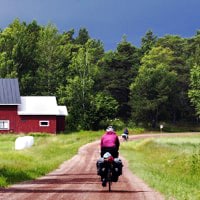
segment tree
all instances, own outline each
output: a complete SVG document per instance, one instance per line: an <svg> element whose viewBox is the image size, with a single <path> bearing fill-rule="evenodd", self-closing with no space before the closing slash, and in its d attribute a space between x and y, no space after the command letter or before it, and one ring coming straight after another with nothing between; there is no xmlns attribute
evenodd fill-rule
<svg viewBox="0 0 200 200"><path fill-rule="evenodd" d="M69 73L67 77L67 86L60 88L60 93L59 91L61 97L60 101L65 102L68 106L69 111L70 115L70 120L73 121L72 128L89 129L93 126L93 118L95 114L95 105L92 105L93 99L95 99L95 93L96 93L93 89L95 80L99 70L98 67L96 58L97 52L100 52L101 47L97 48L96 44L98 44L94 40L90 40L84 45L80 46L78 52L74 52L73 58L71 63L69 67Z"/></svg>
<svg viewBox="0 0 200 200"><path fill-rule="evenodd" d="M162 112L161 113L162 110L166 105L170 97L173 93L173 89L175 88L176 76L175 72L170 72L166 67L166 66L161 64L154 68L147 68L143 67L141 68L138 76L135 81L131 86L131 101L133 117L136 121L144 121L152 123L152 127L154 127L155 128L158 121L161 116Z"/></svg>
<svg viewBox="0 0 200 200"><path fill-rule="evenodd" d="M33 93L34 89L33 85L36 81L35 76L35 71L37 71L37 67L38 65L36 61L36 54L37 48L36 46L40 28L35 21L34 21L28 25L24 22L21 23L18 19L16 19L1 33L0 40L0 47L1 51L0 55L1 59L0 65L1 65L0 69L0 73L1 77L18 78L19 80L21 93L24 95L29 95Z"/></svg>
<svg viewBox="0 0 200 200"><path fill-rule="evenodd" d="M108 122L110 119L114 119L117 113L118 107L119 106L117 101L112 97L102 92L97 92L93 99L92 98L91 104L93 107L93 112L91 124L93 129L103 129L108 126Z"/></svg>
<svg viewBox="0 0 200 200"><path fill-rule="evenodd" d="M152 48L152 50L142 58L141 62L142 64L143 65L149 68L154 68L157 64L162 63L169 66L171 65L174 59L173 55L173 51L168 48L164 48L160 46L158 47L156 47Z"/></svg>
<svg viewBox="0 0 200 200"><path fill-rule="evenodd" d="M188 44L188 40L179 36L173 35L166 35L165 37L161 38L158 39L156 46L161 46L161 47L170 49L173 53L173 60L170 65L170 69L175 71L177 74L176 92L170 101L167 109L170 113L172 120L174 123L179 120L192 120L193 116L193 112L194 112L190 105L188 95L189 84L189 80L190 66L194 66L192 65L194 64L188 63L192 61L191 56L189 56L191 50L189 50L190 48Z"/></svg>
<svg viewBox="0 0 200 200"><path fill-rule="evenodd" d="M65 54L65 50L61 44L61 36L58 32L57 28L53 25L49 23L46 27L42 28L41 27L39 38L37 45L37 60L39 65L36 74L37 78L37 82L35 83L35 87L37 90L36 94L39 95L55 95L57 89L59 85L57 84L62 84L62 80L64 79L64 66L63 66Z"/></svg>
<svg viewBox="0 0 200 200"><path fill-rule="evenodd" d="M200 113L200 67L199 65L195 65L191 70L190 75L190 88L188 92L188 95L192 104L194 105L196 112L196 113L199 117Z"/></svg>
<svg viewBox="0 0 200 200"><path fill-rule="evenodd" d="M36 21L33 21L33 22L27 25L25 25L25 30L21 31L20 35L18 37L18 41L16 45L15 56L14 54L14 59L18 66L18 77L20 86L20 90L23 95L32 95L36 92L34 87L33 86L37 81L36 76L36 72L38 68L38 63L36 58L37 56L37 44L39 37L40 26L38 25Z"/></svg>
<svg viewBox="0 0 200 200"><path fill-rule="evenodd" d="M83 45L87 43L87 42L90 38L89 34L86 28L81 28L79 31L77 38L75 39L75 43L78 44Z"/></svg>
<svg viewBox="0 0 200 200"><path fill-rule="evenodd" d="M142 37L141 44L141 51L143 55L148 53L148 52L152 49L153 45L154 47L157 41L157 36L154 35L152 31L153 30L148 30L143 38Z"/></svg>
<svg viewBox="0 0 200 200"><path fill-rule="evenodd" d="M185 48L186 56L186 58L187 64L191 66L192 67L197 64L199 64L200 60L199 57L200 59L199 52L200 36L200 30L198 30L195 36L191 38L188 38L186 41L187 44Z"/></svg>
<svg viewBox="0 0 200 200"><path fill-rule="evenodd" d="M0 53L1 51L0 60L1 60L0 67L0 77L13 78L17 76L18 76L18 71L19 64L18 66L14 59L14 58L16 54L18 44L20 41L19 37L21 32L22 33L25 29L25 27L23 24L21 25L19 20L18 19L14 20L12 24L1 32L0 37Z"/></svg>
<svg viewBox="0 0 200 200"><path fill-rule="evenodd" d="M156 45L157 46L159 47L160 46L164 48L168 48L173 51L173 53L175 57L175 58L179 60L179 62L183 61L185 54L186 43L186 39L179 37L181 36L173 35L167 35L163 37L158 39Z"/></svg>
<svg viewBox="0 0 200 200"><path fill-rule="evenodd" d="M132 118L137 122L144 121L148 123L150 122L154 128L156 125L161 116L163 108L166 107L167 103L171 96L173 96L175 89L176 79L177 75L174 71L170 71L170 62L173 60L172 53L169 49L165 49L160 47L154 47L149 53L149 54L144 56L142 60L143 63L139 71L138 75L130 87L131 92L131 96L130 103L132 110Z"/></svg>
<svg viewBox="0 0 200 200"><path fill-rule="evenodd" d="M129 94L130 92L129 87L136 75L139 67L139 57L137 48L133 46L128 42L127 42L125 36L122 41L118 44L117 49L115 52L110 52L106 53L103 60L101 64L101 79L100 83L101 83L99 87L106 93L110 95L115 99L116 99L119 104L119 110L117 116L117 117L121 118L126 121L130 116L130 112L131 114L130 108L128 104L129 98Z"/></svg>

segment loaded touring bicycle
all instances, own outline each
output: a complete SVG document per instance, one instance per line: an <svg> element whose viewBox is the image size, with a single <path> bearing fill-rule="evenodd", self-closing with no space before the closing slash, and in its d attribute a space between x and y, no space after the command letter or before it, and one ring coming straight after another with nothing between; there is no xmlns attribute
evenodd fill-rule
<svg viewBox="0 0 200 200"><path fill-rule="evenodd" d="M123 165L121 159L117 158L113 158L113 156L108 152L106 152L103 156L102 158L99 158L96 164L97 168L97 173L101 178L103 188L104 186L105 188L108 183L108 189L110 193L111 189L112 182L117 182L120 175L122 175L122 169Z"/></svg>

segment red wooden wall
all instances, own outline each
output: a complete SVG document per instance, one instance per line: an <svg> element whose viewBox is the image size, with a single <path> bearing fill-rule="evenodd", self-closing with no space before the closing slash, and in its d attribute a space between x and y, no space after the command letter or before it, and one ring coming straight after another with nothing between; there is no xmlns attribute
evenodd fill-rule
<svg viewBox="0 0 200 200"><path fill-rule="evenodd" d="M56 133L56 116L35 116L26 115L22 116L19 116L19 123L18 123L16 128L16 132L22 132L26 133L31 132L41 132L52 133ZM39 121L49 121L49 126L42 126L42 128L39 124Z"/></svg>
<svg viewBox="0 0 200 200"><path fill-rule="evenodd" d="M57 125L56 123L57 131L58 132L63 132L65 129L65 116L57 116L56 119Z"/></svg>
<svg viewBox="0 0 200 200"><path fill-rule="evenodd" d="M0 120L9 120L10 122L10 130L0 130L0 133L10 132L19 133L41 132L46 133L55 133L58 131L62 131L64 124L63 126L63 122L62 118L58 118L59 122L57 123L57 120L56 116L33 116L29 115L19 116L17 113L17 105L5 105L7 106L0 105ZM49 126L39 126L39 121L49 121ZM57 129L57 124L60 126Z"/></svg>
<svg viewBox="0 0 200 200"><path fill-rule="evenodd" d="M0 120L9 120L10 122L10 130L6 131L8 130L0 130L0 132L15 132L18 121L17 109L17 105L11 105L7 106L9 105L2 106L1 104L0 109Z"/></svg>

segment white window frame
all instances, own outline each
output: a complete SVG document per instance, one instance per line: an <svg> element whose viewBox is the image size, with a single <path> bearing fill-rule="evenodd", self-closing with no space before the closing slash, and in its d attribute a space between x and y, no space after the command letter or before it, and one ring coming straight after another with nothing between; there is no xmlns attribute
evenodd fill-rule
<svg viewBox="0 0 200 200"><path fill-rule="evenodd" d="M40 121L39 122L39 126L42 127L49 127L50 122L47 120L42 120ZM46 125L45 125L41 123L46 123Z"/></svg>
<svg viewBox="0 0 200 200"><path fill-rule="evenodd" d="M9 130L10 128L10 121L8 120L0 120L0 130Z"/></svg>

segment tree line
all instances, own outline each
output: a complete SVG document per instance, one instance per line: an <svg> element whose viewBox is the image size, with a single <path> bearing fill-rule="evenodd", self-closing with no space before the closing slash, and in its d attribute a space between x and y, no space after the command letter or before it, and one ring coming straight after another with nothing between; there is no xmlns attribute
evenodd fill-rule
<svg viewBox="0 0 200 200"><path fill-rule="evenodd" d="M141 46L137 47L130 43L124 35L115 50L105 52L102 41L91 38L86 28L80 28L76 38L74 29L60 33L54 24L50 23L44 26L39 25L35 20L28 24L16 18L12 23L5 28L0 30L0 78L18 78L19 82L21 95L25 96L38 95L55 95L59 103L67 106L69 114L67 118L68 127L71 129L97 129L105 127L111 120L118 119L125 124L130 123L157 126L158 122L163 121L169 122L188 121L193 122L198 119L200 111L200 30L191 38L185 38L175 35L166 35L159 38L149 29L141 39Z"/></svg>

